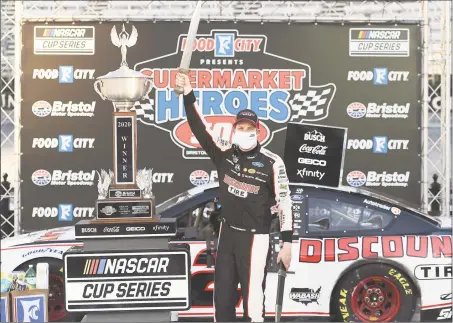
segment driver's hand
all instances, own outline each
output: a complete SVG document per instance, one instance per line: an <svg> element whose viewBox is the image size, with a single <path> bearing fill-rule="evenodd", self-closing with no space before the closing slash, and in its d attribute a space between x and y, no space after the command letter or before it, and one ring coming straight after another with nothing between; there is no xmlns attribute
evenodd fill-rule
<svg viewBox="0 0 453 323"><path fill-rule="evenodd" d="M292 243L288 242L284 242L282 247L279 252L277 259L277 264L279 264L281 260L281 263L282 261L285 267L287 271L288 270L291 262L291 255Z"/></svg>
<svg viewBox="0 0 453 323"><path fill-rule="evenodd" d="M191 83L190 85L190 81L187 75L183 73L178 73L176 77L176 86L182 88L183 88L184 94L185 95L189 94L192 90Z"/></svg>

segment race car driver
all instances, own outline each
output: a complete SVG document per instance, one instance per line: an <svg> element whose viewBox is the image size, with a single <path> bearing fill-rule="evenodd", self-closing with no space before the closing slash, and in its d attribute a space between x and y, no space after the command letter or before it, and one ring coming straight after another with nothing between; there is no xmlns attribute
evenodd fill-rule
<svg viewBox="0 0 453 323"><path fill-rule="evenodd" d="M205 121L195 105L196 98L187 75L179 73L176 79L176 86L184 90L184 104L189 125L199 143L217 167L219 179L222 223L220 231L215 268L214 303L215 322L236 321L235 307L238 300L236 293L239 282L241 287L245 319L254 322L264 322L264 294L267 264L269 255L269 235L272 218L271 208L279 214L280 230L283 243L277 261L282 261L286 268L290 266L293 223L289 186L285 165L280 157L259 145L258 138L260 125L256 114L250 110L242 110L237 114L231 143L213 137L208 129Z"/></svg>

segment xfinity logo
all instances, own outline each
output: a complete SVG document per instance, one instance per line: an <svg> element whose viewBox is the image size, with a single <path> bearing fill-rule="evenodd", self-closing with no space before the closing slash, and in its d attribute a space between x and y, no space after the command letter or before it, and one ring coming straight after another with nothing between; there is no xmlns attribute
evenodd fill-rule
<svg viewBox="0 0 453 323"><path fill-rule="evenodd" d="M74 148L77 149L89 148L94 148L94 144L95 138L74 138L73 135L59 135L58 138L43 138L41 137L37 138L33 138L32 144L32 148L58 148L58 152L73 152Z"/></svg>
<svg viewBox="0 0 453 323"><path fill-rule="evenodd" d="M93 80L95 71L94 69L76 69L72 66L59 66L59 69L34 69L32 74L33 79L38 79L42 80L44 79L49 80L58 79L59 83L74 83L74 80Z"/></svg>
<svg viewBox="0 0 453 323"><path fill-rule="evenodd" d="M32 217L58 218L59 222L69 222L73 220L73 218L90 218L94 217L94 213L95 207L76 207L72 204L59 204L58 207L33 207L32 213Z"/></svg>
<svg viewBox="0 0 453 323"><path fill-rule="evenodd" d="M310 177L315 178L321 181L325 174L325 172L322 172L318 170L314 171L310 170L308 170L305 168L301 169L303 170L297 170L297 175L301 177L301 178Z"/></svg>
<svg viewBox="0 0 453 323"><path fill-rule="evenodd" d="M414 274L417 279L422 280L431 280L448 279L452 279L452 265L450 264L444 264L442 265L420 265L415 268Z"/></svg>
<svg viewBox="0 0 453 323"><path fill-rule="evenodd" d="M373 150L373 153L377 153L384 154L388 153L388 150L407 150L408 148L409 140L395 139L391 139L389 140L387 136L376 136L372 139L349 139L347 145L347 149L360 150Z"/></svg>
<svg viewBox="0 0 453 323"><path fill-rule="evenodd" d="M364 82L373 81L374 85L386 85L390 82L395 82L408 81L409 73L408 71L391 71L389 72L387 68L374 68L373 71L348 71L347 81L355 81Z"/></svg>

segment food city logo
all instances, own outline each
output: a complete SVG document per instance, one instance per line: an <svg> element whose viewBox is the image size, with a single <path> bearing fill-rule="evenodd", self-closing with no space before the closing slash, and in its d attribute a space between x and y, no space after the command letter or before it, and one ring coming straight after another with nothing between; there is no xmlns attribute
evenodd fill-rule
<svg viewBox="0 0 453 323"><path fill-rule="evenodd" d="M195 186L199 186L215 182L218 180L218 175L217 171L211 171L210 174L207 172L203 170L195 170L189 175L189 179L191 183Z"/></svg>
<svg viewBox="0 0 453 323"><path fill-rule="evenodd" d="M58 79L58 82L62 84L69 83L73 83L77 80L93 80L94 78L95 69L75 69L74 66L59 66L58 69L34 69L33 71L32 78L36 80L54 80Z"/></svg>
<svg viewBox="0 0 453 323"><path fill-rule="evenodd" d="M348 71L347 81L364 82L368 82L372 81L374 85L387 85L391 82L405 82L409 81L409 71L389 71L388 68L383 68L379 67L372 70L364 70L360 71L356 70L352 71Z"/></svg>
<svg viewBox="0 0 453 323"><path fill-rule="evenodd" d="M88 102L78 101L80 102L66 101L53 101L52 103L42 100L40 100L35 102L32 106L32 111L36 117L45 117L49 116L56 117L93 117L96 104L96 101Z"/></svg>
<svg viewBox="0 0 453 323"><path fill-rule="evenodd" d="M18 322L43 322L47 321L47 317L45 308L47 307L46 296L47 295L41 294L37 295L19 295L14 298L14 305L16 314L16 318Z"/></svg>
<svg viewBox="0 0 453 323"><path fill-rule="evenodd" d="M212 136L225 142L231 140L232 125L238 112L245 109L250 109L257 113L262 125L258 140L264 146L271 142L275 133L285 130L288 121L295 122L322 120L328 116L330 106L337 88L333 83L317 86L311 84L311 67L304 63L270 53L267 49L267 37L263 35L242 35L236 30L213 30L208 34L198 34L194 45L195 55L209 55L219 57L228 57L223 55L235 55L240 53L242 59L248 59L249 68L227 68L219 66L218 68L206 68L194 66L189 75L193 88L202 90L195 90L199 110L206 121L208 130ZM153 78L153 88L147 98L137 103L134 109L137 113L137 117L141 122L169 133L173 142L182 149L183 157L187 159L207 159L208 157L193 135L187 122L182 100L174 92L177 70L172 68L158 68L154 66L174 66L185 46L187 35L179 35L175 52L141 62L135 65L135 69ZM253 63L263 56L270 57L276 62L267 69L254 68ZM289 63L293 68L287 68Z"/></svg>
<svg viewBox="0 0 453 323"><path fill-rule="evenodd" d="M32 148L41 148L39 149L46 148L46 149L53 148L58 148L58 152L72 152L76 149L82 149L87 148L89 149L94 148L94 144L95 138L74 138L73 135L59 135L58 138L53 138L47 137L49 138L37 137L33 138L32 144Z"/></svg>
<svg viewBox="0 0 453 323"><path fill-rule="evenodd" d="M375 153L382 154L387 154L389 150L408 150L409 140L395 139L390 139L386 136L374 136L373 139L348 139L347 149L352 150L371 150Z"/></svg>
<svg viewBox="0 0 453 323"><path fill-rule="evenodd" d="M95 170L89 172L68 170L69 171L55 170L51 173L49 171L42 169L34 171L31 177L33 183L38 186L46 186L50 184L52 186L92 186L95 180L96 172Z"/></svg>
<svg viewBox="0 0 453 323"><path fill-rule="evenodd" d="M357 170L348 173L346 179L349 186L356 187L366 186L371 187L407 187L409 182L410 174L410 170L403 173L382 171L383 172L369 171L366 175L364 172Z"/></svg>
<svg viewBox="0 0 453 323"><path fill-rule="evenodd" d="M52 26L47 25L43 26L34 26L34 55L94 55L95 51L95 30L93 26Z"/></svg>
<svg viewBox="0 0 453 323"><path fill-rule="evenodd" d="M63 222L68 222L73 221L74 218L94 218L95 207L76 207L72 204L58 204L58 207L33 207L32 213L32 217L47 218L58 218L58 221Z"/></svg>
<svg viewBox="0 0 453 323"><path fill-rule="evenodd" d="M366 105L362 103L358 102L353 102L347 106L346 111L349 116L354 119L366 118L393 119L407 119L409 114L410 107L410 103L402 104L393 104L383 103L379 104L374 102L371 102Z"/></svg>

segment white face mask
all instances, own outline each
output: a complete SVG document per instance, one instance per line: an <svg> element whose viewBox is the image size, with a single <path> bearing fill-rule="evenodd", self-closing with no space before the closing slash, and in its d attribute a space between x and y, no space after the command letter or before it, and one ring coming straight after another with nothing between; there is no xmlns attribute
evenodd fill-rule
<svg viewBox="0 0 453 323"><path fill-rule="evenodd" d="M244 150L248 150L254 147L257 143L257 135L256 131L251 132L247 132L241 131L236 130L233 135L233 136L232 140L234 144L237 144L240 148Z"/></svg>

